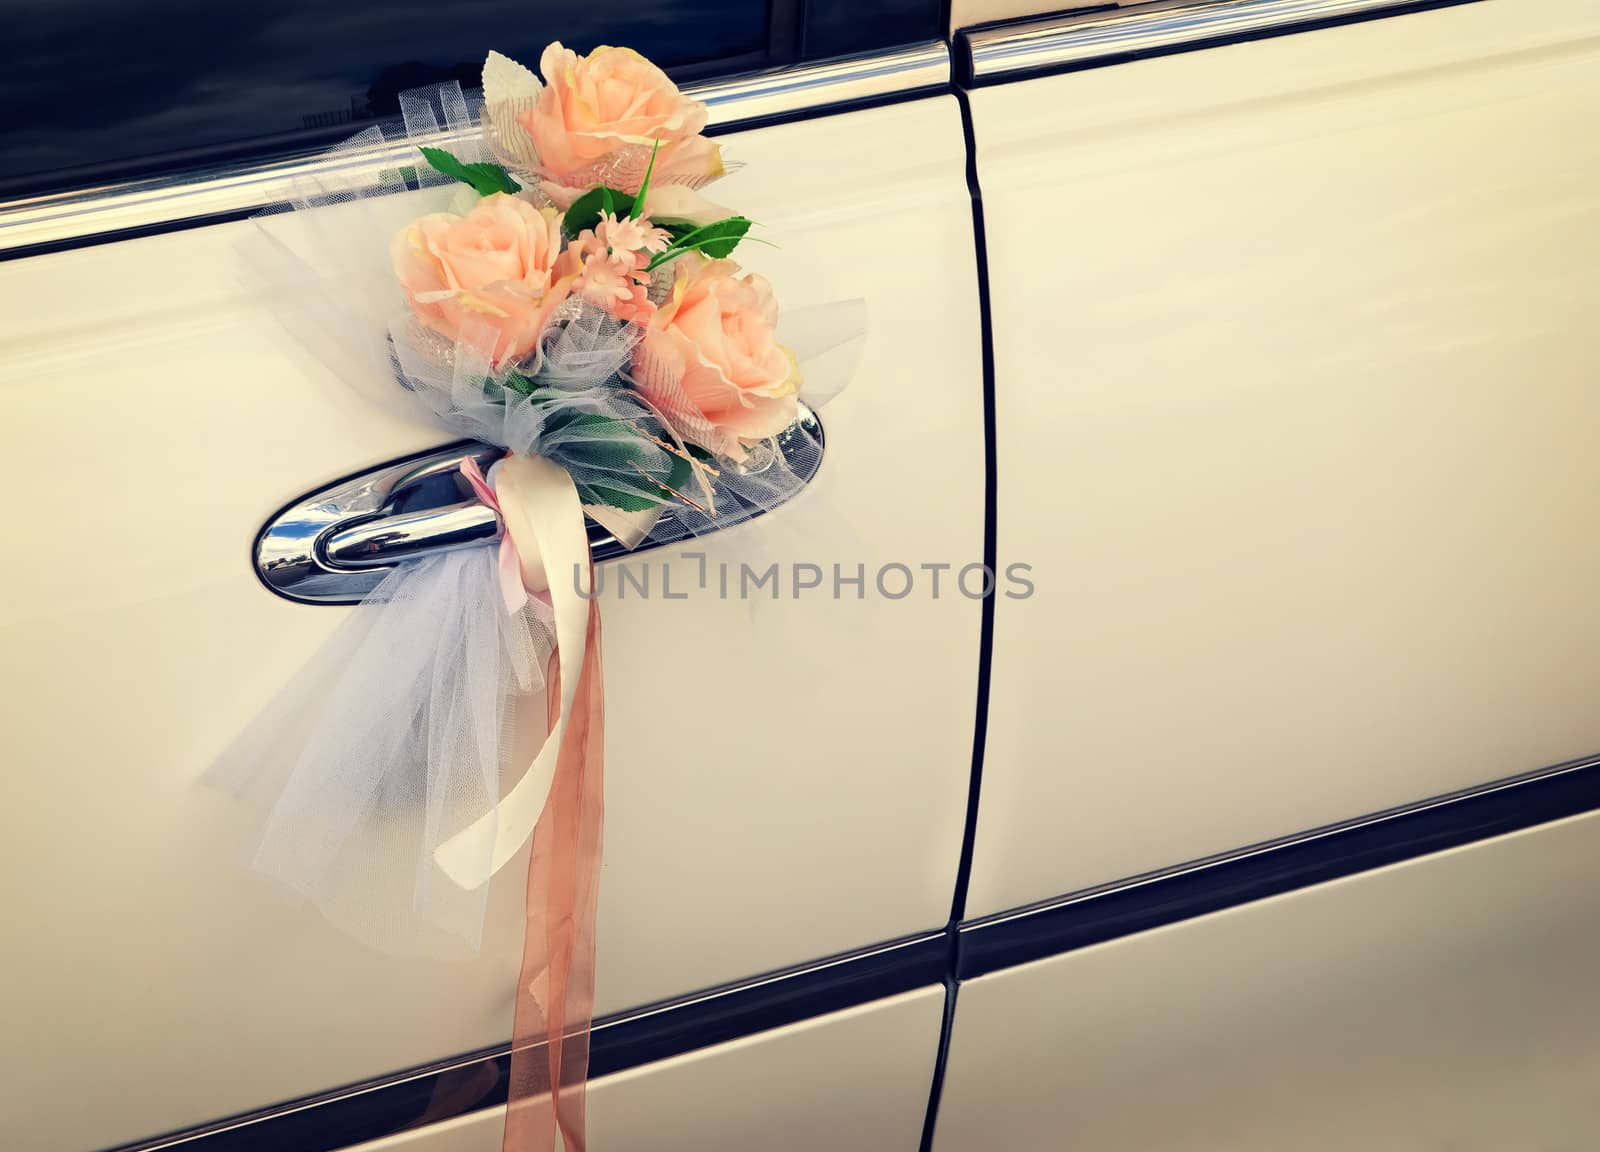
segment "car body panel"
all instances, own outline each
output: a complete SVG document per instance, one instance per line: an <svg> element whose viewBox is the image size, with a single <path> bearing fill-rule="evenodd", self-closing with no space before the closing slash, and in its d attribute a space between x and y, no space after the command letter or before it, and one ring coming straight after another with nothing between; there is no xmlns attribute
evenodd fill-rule
<svg viewBox="0 0 1600 1152"><path fill-rule="evenodd" d="M1600 864L1600 816L1587 814L966 981L958 997L933 1151L1053 1152L1064 1147L1221 1152L1587 1147L1600 1120L1593 1084L1600 1075L1600 1003L1592 993L1592 974L1600 958L1600 907L1592 883Z"/></svg>
<svg viewBox="0 0 1600 1152"><path fill-rule="evenodd" d="M914 1148L936 1109L935 1149L1414 1147L1437 1142L1578 1144L1592 1127L1593 840L1600 798L1593 428L1600 349L1590 337L1600 255L1600 11L1588 0L1477 0L1451 5L1238 0L1097 7L959 40L956 81L941 43L746 77L698 71L717 131L738 167L711 195L753 216L775 246L740 249L789 309L860 296L871 328L852 386L820 411L828 448L816 483L767 518L606 567L650 573L651 596L606 580L608 802L589 1127L593 1148ZM201 783L215 757L351 611L278 599L253 573L255 532L290 500L447 439L369 403L291 341L239 253L250 223L199 225L273 200L292 161L274 153L257 164L3 205L0 275L0 389L8 400L4 728L13 788L0 820L15 937L1 1008L4 1148L484 1152L499 1148L510 994L522 948L522 860L494 882L483 950L473 959L387 958L351 941L247 868L257 814ZM769 23L769 40L815 58L830 44L929 34L927 0L851 8L831 0ZM981 609L947 573L937 598L924 568L983 560L988 515L1001 567L1027 565L1033 595L1001 578L989 647ZM1022 13L1010 0L950 6L953 25ZM886 563L918 573L903 600L874 586ZM984 327L990 328L994 421L985 428ZM740 597L740 564L780 578ZM819 566L822 587L794 590L795 563ZM985 244L974 243L971 164Z"/></svg>
<svg viewBox="0 0 1600 1152"><path fill-rule="evenodd" d="M967 915L986 915L1588 755L1600 747L1600 616L1593 608L1600 556L1591 527L1600 512L1591 430L1600 422L1600 352L1588 321L1600 266L1600 139L1591 128L1600 112L1600 9L1580 0L1480 3L981 88L971 94L994 320L1000 562L1034 564L1039 596L997 602L986 757Z"/></svg>
<svg viewBox="0 0 1600 1152"><path fill-rule="evenodd" d="M7 329L0 378L9 413L1 472L10 491L34 494L8 520L3 640L10 662L5 750L21 771L0 823L9 850L3 900L28 931L10 969L6 1047L0 1074L26 1106L0 1120L1 1144L43 1151L117 1144L506 1041L521 943L521 879L515 863L494 882L483 952L473 961L390 959L352 942L247 867L253 815L239 801L201 786L206 767L350 610L290 603L269 593L253 572L252 539L278 507L335 479L448 438L372 406L292 343L244 272L238 222L0 264L0 302L30 324ZM606 590L608 846L602 882L597 1010L602 1014L942 925L955 879L968 788L980 605L963 597L845 598L761 599L661 599ZM861 296L869 301L871 328L854 384L822 413L829 449L812 489L760 521L627 563L672 564L677 588L691 588L700 563L805 563L964 562L981 554L983 440L976 285L962 127L954 98L946 96L735 134L723 142L744 166L717 187L779 244L740 255L773 280L786 309Z"/></svg>

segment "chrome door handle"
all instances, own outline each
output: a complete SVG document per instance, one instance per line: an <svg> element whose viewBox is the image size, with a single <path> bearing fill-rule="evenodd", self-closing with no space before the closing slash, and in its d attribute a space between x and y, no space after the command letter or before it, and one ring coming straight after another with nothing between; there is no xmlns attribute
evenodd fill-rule
<svg viewBox="0 0 1600 1152"><path fill-rule="evenodd" d="M360 521L348 527L337 528L322 541L321 555L331 568L345 569L388 568L399 562L425 555L476 545L494 540L499 531L495 513L482 503L465 503Z"/></svg>
<svg viewBox="0 0 1600 1152"><path fill-rule="evenodd" d="M261 531L255 546L257 573L269 589L295 602L323 604L357 604L400 562L443 552L488 544L496 539L500 529L494 512L477 501L459 469L463 460L473 456L484 471L502 455L501 450L470 440L385 465L303 497L281 511ZM629 552L592 519L587 524L592 557L599 562ZM823 430L814 413L801 405L799 426L822 448ZM806 454L804 480L811 481L820 462L821 451ZM654 546L647 542L633 551L642 551ZM663 518L673 516L670 506Z"/></svg>

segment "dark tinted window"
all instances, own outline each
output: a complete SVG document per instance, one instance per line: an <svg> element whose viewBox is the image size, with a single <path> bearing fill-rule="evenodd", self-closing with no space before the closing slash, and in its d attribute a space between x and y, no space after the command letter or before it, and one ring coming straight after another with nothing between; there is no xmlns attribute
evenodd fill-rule
<svg viewBox="0 0 1600 1152"><path fill-rule="evenodd" d="M945 22L940 4L919 0L805 0L805 30L804 53L809 58L822 58L899 44L910 44L943 38Z"/></svg>
<svg viewBox="0 0 1600 1152"><path fill-rule="evenodd" d="M628 44L652 57L681 81L904 43L937 36L938 4L923 0L865 0L850 7L833 0L803 0L0 0L0 24L7 42L0 82L6 127L0 138L0 200L247 157L301 152L337 142L373 120L396 115L398 91L453 78L473 87L487 49L494 48L535 67L543 45L554 38L581 52L601 43Z"/></svg>

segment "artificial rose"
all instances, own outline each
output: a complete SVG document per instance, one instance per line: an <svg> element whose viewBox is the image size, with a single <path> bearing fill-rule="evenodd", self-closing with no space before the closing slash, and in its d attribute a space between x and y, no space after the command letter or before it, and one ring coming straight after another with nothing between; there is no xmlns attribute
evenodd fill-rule
<svg viewBox="0 0 1600 1152"><path fill-rule="evenodd" d="M512 195L498 193L482 198L466 216L442 212L421 217L396 234L390 247L394 271L419 321L455 340L471 341L497 366L522 360L532 351L556 307L566 298L571 283L553 272L561 252L560 215L553 209L540 209Z"/></svg>
<svg viewBox="0 0 1600 1152"><path fill-rule="evenodd" d="M539 66L546 80L534 106L515 118L529 136L538 157L544 189L559 206L598 182L632 194L639 188L652 149L659 145L651 183L700 184L723 173L719 146L700 135L708 117L705 104L687 98L659 68L629 48L602 46L582 58L556 41L545 49Z"/></svg>
<svg viewBox="0 0 1600 1152"><path fill-rule="evenodd" d="M735 262L689 255L676 262L676 277L669 298L658 307L635 354L634 379L641 392L670 420L681 437L725 458L743 459L748 445L777 434L796 421L800 377L793 354L775 340L778 311L768 280L756 274L741 275Z"/></svg>

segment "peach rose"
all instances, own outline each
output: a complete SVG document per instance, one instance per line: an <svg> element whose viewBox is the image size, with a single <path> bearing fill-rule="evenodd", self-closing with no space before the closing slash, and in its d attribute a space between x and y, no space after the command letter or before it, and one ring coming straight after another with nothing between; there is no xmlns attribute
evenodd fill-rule
<svg viewBox="0 0 1600 1152"><path fill-rule="evenodd" d="M748 445L781 432L796 420L800 376L792 353L776 341L777 306L767 279L755 274L740 275L736 263L692 255L678 260L672 292L651 318L634 360L634 379L641 392L664 414L683 438L726 458L743 459Z"/></svg>
<svg viewBox="0 0 1600 1152"><path fill-rule="evenodd" d="M539 66L546 80L534 106L516 117L531 140L545 179L544 188L560 206L588 187L602 182L630 194L638 190L652 148L660 141L651 183L701 183L723 173L719 146L700 135L708 117L705 105L685 97L659 68L630 48L603 46L582 58L556 41L545 49Z"/></svg>
<svg viewBox="0 0 1600 1152"><path fill-rule="evenodd" d="M466 216L442 212L422 217L397 233L390 247L394 271L419 321L453 339L473 342L497 365L520 361L532 351L556 307L566 298L571 282L552 274L561 251L560 215L553 209L540 209L512 195L498 193L482 198Z"/></svg>

